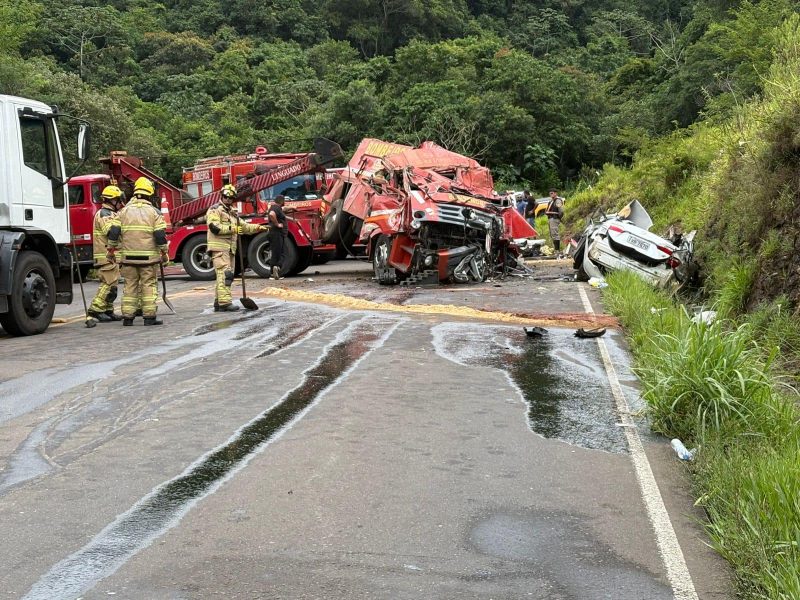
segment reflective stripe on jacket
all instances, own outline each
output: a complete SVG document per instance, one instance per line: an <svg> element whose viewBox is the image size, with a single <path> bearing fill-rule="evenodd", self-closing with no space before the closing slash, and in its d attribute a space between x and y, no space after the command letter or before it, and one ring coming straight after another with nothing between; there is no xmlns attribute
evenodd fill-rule
<svg viewBox="0 0 800 600"><path fill-rule="evenodd" d="M259 232L259 226L247 222L241 219L233 207L228 208L221 202L208 209L206 216L206 222L208 226L207 237L208 251L227 251L236 254L237 240L236 225L241 225L243 234L253 234Z"/></svg>
<svg viewBox="0 0 800 600"><path fill-rule="evenodd" d="M160 253L167 250L168 246L166 239L166 225L160 211L156 209L146 200L135 196L117 215L121 230L120 238L118 242L119 252L123 264L150 264L158 262ZM114 240L110 239L110 245L114 245Z"/></svg>
<svg viewBox="0 0 800 600"><path fill-rule="evenodd" d="M95 214L93 222L93 255L94 261L97 266L101 266L108 263L107 257L108 237L110 228L115 224L119 226L117 215L113 208L108 205L103 204L102 208Z"/></svg>

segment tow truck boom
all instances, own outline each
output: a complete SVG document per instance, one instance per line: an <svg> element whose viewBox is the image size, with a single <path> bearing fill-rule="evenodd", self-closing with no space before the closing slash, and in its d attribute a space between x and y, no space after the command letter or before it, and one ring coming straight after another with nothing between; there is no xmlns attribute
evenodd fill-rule
<svg viewBox="0 0 800 600"><path fill-rule="evenodd" d="M278 183L290 179L296 175L313 171L344 156L340 145L324 138L315 138L314 143L314 152L306 154L287 164L279 166L240 182L236 182L238 200L249 197ZM174 208L171 215L175 224L184 223L203 216L209 208L221 200L221 190L216 190L204 196L179 204L173 204Z"/></svg>

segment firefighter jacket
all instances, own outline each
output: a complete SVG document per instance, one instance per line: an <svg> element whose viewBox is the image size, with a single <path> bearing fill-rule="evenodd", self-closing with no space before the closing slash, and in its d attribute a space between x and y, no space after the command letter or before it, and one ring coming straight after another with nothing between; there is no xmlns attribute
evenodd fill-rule
<svg viewBox="0 0 800 600"><path fill-rule="evenodd" d="M108 264L107 256L108 240L109 231L113 225L119 225L116 211L110 206L104 203L99 211L95 214L93 224L93 256L95 265L99 267Z"/></svg>
<svg viewBox="0 0 800 600"><path fill-rule="evenodd" d="M109 246L118 248L122 264L139 265L155 264L159 262L161 252L166 252L168 247L165 222L160 212L148 201L135 195L132 200L118 213L117 219L119 224L118 228L112 226L109 232Z"/></svg>
<svg viewBox="0 0 800 600"><path fill-rule="evenodd" d="M249 223L241 219L233 207L227 207L221 202L209 208L206 214L206 222L208 226L207 241L209 251L227 251L235 255L237 246L237 226L241 226L243 234L253 234L265 229L261 226Z"/></svg>

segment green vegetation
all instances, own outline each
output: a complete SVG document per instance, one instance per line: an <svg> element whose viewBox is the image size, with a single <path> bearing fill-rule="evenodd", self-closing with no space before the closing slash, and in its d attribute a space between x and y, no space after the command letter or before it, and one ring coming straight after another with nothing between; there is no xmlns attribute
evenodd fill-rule
<svg viewBox="0 0 800 600"><path fill-rule="evenodd" d="M633 154L661 135L697 122L706 114L726 118L743 98L759 93L777 40L774 27L799 7L793 0L721 3L714 0L666 0L662 2L600 0L513 2L502 0L299 0L229 1L109 1L0 0L0 92L37 97L92 120L96 128L95 149L97 156L119 147L141 155L157 170L174 177L197 157L244 151L262 143L277 151L309 148L311 138L320 135L334 139L351 152L363 136L378 136L412 144L430 138L452 149L474 155L494 169L502 188L527 186L543 194L549 186L591 181L603 164L627 165ZM692 166L676 164L679 174Z"/></svg>
<svg viewBox="0 0 800 600"><path fill-rule="evenodd" d="M782 382L774 364L775 351L758 346L758 329L748 318L737 322L721 319L710 325L693 322L685 308L655 291L629 272L610 275L605 302L620 318L631 337L637 372L641 379L653 429L700 448L692 468L700 503L710 516L708 529L716 549L734 565L743 597L785 599L800 597L800 416L794 391Z"/></svg>

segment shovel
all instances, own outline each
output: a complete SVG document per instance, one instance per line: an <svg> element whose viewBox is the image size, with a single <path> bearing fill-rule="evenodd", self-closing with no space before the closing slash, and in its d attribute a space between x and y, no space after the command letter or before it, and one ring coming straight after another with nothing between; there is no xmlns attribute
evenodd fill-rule
<svg viewBox="0 0 800 600"><path fill-rule="evenodd" d="M172 314L177 314L172 304L167 297L167 293L165 279L164 267L162 262L159 262L160 271L162 287L163 292L162 295L162 299L164 303L170 310Z"/></svg>
<svg viewBox="0 0 800 600"><path fill-rule="evenodd" d="M85 324L86 328L92 328L97 325L98 321L89 316L83 284L82 276L78 262L77 251L73 237L72 251L75 267L77 271L83 303L84 311L86 319Z"/></svg>
<svg viewBox="0 0 800 600"><path fill-rule="evenodd" d="M241 275L242 291L243 295L240 299L241 305L247 310L258 310L258 306L255 301L247 297L245 278L245 266L243 260L241 235L237 234L237 246L241 267Z"/></svg>

